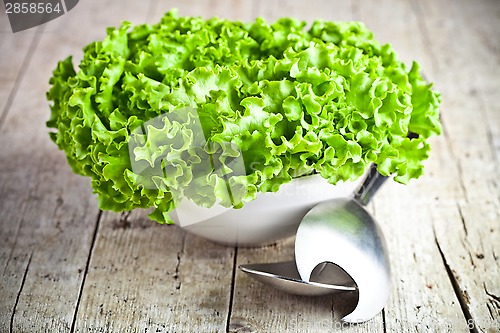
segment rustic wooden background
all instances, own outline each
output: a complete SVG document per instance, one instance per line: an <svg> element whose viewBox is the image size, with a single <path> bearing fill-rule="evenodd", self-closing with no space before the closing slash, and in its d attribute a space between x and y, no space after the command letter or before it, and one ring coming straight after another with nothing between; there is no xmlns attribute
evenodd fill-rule
<svg viewBox="0 0 500 333"><path fill-rule="evenodd" d="M500 182L500 0L386 0L372 1L350 0L220 0L201 1L189 0L111 1L83 0L69 13L40 27L14 34L10 30L4 8L0 6L0 146L0 332L332 332L340 329L351 332L447 332L500 332ZM385 310L370 322L342 329L334 309L336 299L331 297L309 298L286 295L251 280L235 268L242 263L285 260L293 258L293 238L262 248L234 248L217 245L185 233L175 226L162 226L148 221L143 212L135 212L125 220L123 216L98 210L88 179L72 174L64 156L49 139L45 125L49 112L45 96L51 71L58 60L72 53L79 61L82 47L91 41L103 38L106 26L117 26L122 19L138 23L158 21L164 11L178 7L181 15L217 16L248 21L260 15L271 21L281 16L292 16L310 21L319 18L335 20L360 20L373 30L380 41L392 43L404 61L419 60L426 75L443 95L442 114L444 134L432 140L433 149L424 177L405 187L390 181L379 193L370 208L385 231L392 260L394 291Z"/></svg>

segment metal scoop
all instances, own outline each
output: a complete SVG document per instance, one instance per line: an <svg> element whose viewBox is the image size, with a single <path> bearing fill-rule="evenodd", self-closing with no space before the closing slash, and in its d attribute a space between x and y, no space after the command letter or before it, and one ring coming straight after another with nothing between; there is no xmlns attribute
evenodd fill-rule
<svg viewBox="0 0 500 333"><path fill-rule="evenodd" d="M325 279L325 273L320 268L313 270L310 281L305 281L301 279L296 266L295 261L285 261L285 262L254 264L243 265L239 266L242 271L249 274L259 281L272 286L280 290L293 294L309 296L320 296L340 292L353 291L357 291L357 287L350 276L337 266L325 264L317 267L327 266L332 266L328 279ZM327 280L327 283L321 283L320 280Z"/></svg>
<svg viewBox="0 0 500 333"><path fill-rule="evenodd" d="M304 216L298 228L295 243L295 261L275 263L243 265L239 266L241 270L260 281L283 291L294 294L315 296L345 292L355 299L356 307L341 319L348 322L361 322L371 319L381 311L385 305L390 291L391 280L388 256L383 234L372 217L364 208L387 177L381 175L372 164L364 181L351 198L328 200L317 205Z"/></svg>

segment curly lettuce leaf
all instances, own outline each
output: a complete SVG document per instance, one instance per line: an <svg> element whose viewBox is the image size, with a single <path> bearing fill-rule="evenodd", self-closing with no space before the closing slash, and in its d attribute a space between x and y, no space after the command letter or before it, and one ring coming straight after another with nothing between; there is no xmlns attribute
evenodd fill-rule
<svg viewBox="0 0 500 333"><path fill-rule="evenodd" d="M422 78L417 62L407 69L390 45L381 45L362 23L317 21L306 31L304 22L285 17L271 24L260 18L251 23L234 22L216 18L180 17L173 11L166 14L157 24L134 26L126 22L118 29L110 28L104 40L94 42L85 47L83 59L76 71L70 58L61 61L54 70L47 98L51 103L51 116L46 125L52 129L51 138L66 154L69 164L75 172L90 177L101 208L117 211L154 207L151 218L159 222L172 222L168 214L179 200L190 199L200 206L209 207L215 204L237 208L254 199L259 192L274 192L294 178L316 173L333 183L358 179L373 162L383 175L393 175L396 181L406 183L424 173L422 164L429 154L428 137L441 132L438 108L441 96Z"/></svg>

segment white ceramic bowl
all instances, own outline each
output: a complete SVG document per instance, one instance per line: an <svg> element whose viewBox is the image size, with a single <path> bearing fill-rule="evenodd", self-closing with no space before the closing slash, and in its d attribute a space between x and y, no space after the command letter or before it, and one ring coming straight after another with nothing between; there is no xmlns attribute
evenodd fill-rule
<svg viewBox="0 0 500 333"><path fill-rule="evenodd" d="M247 203L240 209L227 208L217 205L210 208L203 208L188 200L183 200L171 214L172 219L179 225L187 231L216 242L234 246L254 246L272 243L279 239L291 236L295 234L299 224L306 213L317 204L328 199L350 196L358 185L360 181L340 183L332 185L319 175L313 175L294 179L289 183L282 185L277 193L260 193L254 201Z"/></svg>
<svg viewBox="0 0 500 333"><path fill-rule="evenodd" d="M296 178L289 183L281 186L279 191L275 193L261 193L254 201L247 203L240 209L232 209L217 205L210 208L200 207L188 199L183 199L180 203L176 202L177 208L170 215L174 222L188 231L216 242L232 245L244 246L261 245L295 234L299 223L307 212L314 206L322 201L338 197L349 196L353 191L358 182L344 183L333 186L319 175ZM145 173L146 177L156 176L161 177L176 178L176 174L169 175L169 168L156 167L152 168L141 158L137 158L134 151L139 147L147 150L145 144L139 139L152 128L163 128L167 122L179 122L179 119L189 119L189 122L181 122L183 127L194 133L193 140L187 146L183 136L165 137L165 146L181 146L185 149L204 147L207 143L196 109L188 107L164 114L150 120L134 130L129 143L129 150L133 172L140 174ZM243 175L247 172L241 152L228 166L237 175ZM214 165L213 161L218 159L212 154L204 154L196 164L207 163L207 167L217 169L222 166ZM226 143L223 150L238 151L238 147L232 143Z"/></svg>

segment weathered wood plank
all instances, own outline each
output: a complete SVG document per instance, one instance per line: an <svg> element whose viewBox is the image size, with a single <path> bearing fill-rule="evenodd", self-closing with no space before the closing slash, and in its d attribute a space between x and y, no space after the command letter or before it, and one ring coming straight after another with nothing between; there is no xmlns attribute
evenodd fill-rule
<svg viewBox="0 0 500 333"><path fill-rule="evenodd" d="M20 84L21 91L14 102L4 124L0 138L3 144L0 154L1 185L0 204L1 217L0 224L2 241L0 245L2 281L0 288L0 331L8 330L12 323L15 331L31 331L31 325L37 325L32 331L47 330L63 331L71 320L81 277L79 270L84 266L90 243L92 229L88 229L95 221L97 210L86 180L73 176L63 156L54 150L47 149L51 145L43 125L46 117L39 110L43 108L45 85L38 82L45 82L48 74L38 69L49 59L41 57L33 60L28 69L33 73Z"/></svg>
<svg viewBox="0 0 500 333"><path fill-rule="evenodd" d="M297 19L304 20L310 25L315 19L330 20L349 21L354 19L352 9L352 0L342 1L315 0L310 2L296 1L276 0L272 1L256 0L254 3L254 16L261 16L269 22L272 22L282 17L293 17Z"/></svg>
<svg viewBox="0 0 500 333"><path fill-rule="evenodd" d="M350 21L354 20L353 7L353 0L339 1L317 0L306 2L297 0L293 1L279 0L275 6L269 6L268 2L262 0L260 6L262 15L271 20L286 16L286 17L290 16L299 19L306 20L309 24L318 19L323 20L346 21Z"/></svg>
<svg viewBox="0 0 500 333"><path fill-rule="evenodd" d="M440 55L440 69L437 74L444 98L443 106L446 111L443 115L445 125L447 144L452 156L439 170L446 168L447 175L461 183L461 192L455 202L449 200L452 196L443 189L439 191L441 205L452 207L433 211L436 238L442 253L442 257L461 303L465 315L474 331L500 331L500 303L497 298L500 293L499 266L498 254L500 250L499 238L500 196L498 181L500 174L495 139L498 135L500 105L498 101L500 85L500 71L498 67L498 55L491 46L488 31L484 31L483 21L491 23L490 29L497 30L500 24L497 15L499 8L498 3L481 1L474 5L463 2L442 2L422 1L422 16L433 35L430 41L436 53ZM448 14L445 18L440 14L445 9Z"/></svg>
<svg viewBox="0 0 500 333"><path fill-rule="evenodd" d="M27 318L40 316L36 322L40 330L53 328L55 330L64 329L71 321L73 305L68 306L72 294L77 295L77 288L81 275L78 271L84 264L89 242L88 233L82 232L79 238L75 237L75 223L88 224L94 222L97 209L88 202L91 198L87 183L70 175L64 157L47 147L55 148L50 143L43 124L49 112L44 97L50 70L45 65L57 50L43 45L35 49L41 52L29 62L24 62L28 74L18 83L16 97L9 106L9 111L2 125L0 159L1 180L0 205L1 216L0 221L0 267L2 278L0 289L0 331L17 330L28 331ZM14 49L7 52L11 59L3 58L5 62L11 61L12 67L20 71L19 61L15 56L16 52L22 60L29 49L29 43L20 39L11 45ZM54 299L53 293L64 298L53 303L54 309L47 310L48 299ZM45 268L47 262L65 263L54 270ZM12 86L2 80L2 92L8 91ZM9 72L6 64L7 80L14 80ZM69 187L76 195L66 197ZM25 303L28 299L32 301L27 311ZM65 290L74 283L75 290ZM27 31L23 38L31 37ZM20 315L14 317L14 311Z"/></svg>
<svg viewBox="0 0 500 333"><path fill-rule="evenodd" d="M426 173L421 179L414 181L407 187L390 182L385 185L374 201L376 217L386 234L393 271L393 282L394 292L384 313L388 331L399 331L416 332L424 330L445 330L449 324L454 324L454 331L467 331L464 318L457 299L442 262L434 260L440 257L439 249L435 243L433 229L433 221L431 213L427 208L429 204L434 205L435 187L442 188L444 180L452 184L453 180L449 181L446 172L441 172L437 178L430 175L440 171L438 163L434 163L436 158L447 155L443 137L433 141L431 160L427 165ZM424 71L432 73L439 65L428 46L426 35L422 33L422 25L410 1L383 1L371 4L358 5L358 18L374 31L375 37L382 42L391 43L403 62L410 65L414 59L423 65ZM390 10L381 10L377 7L390 8ZM448 191L454 187L449 187L444 191Z"/></svg>
<svg viewBox="0 0 500 333"><path fill-rule="evenodd" d="M330 297L332 296L314 298L291 295L278 291L253 280L238 270L236 276L231 316L229 326L229 332L331 332L340 329L356 332L364 332L383 331L384 327L382 313L369 322L359 325L348 325L339 321L339 316L336 311L344 304L340 296ZM309 24L316 19L337 20L353 20L352 2L313 1L307 3L300 1L282 1L266 2L262 1L255 3L258 7L258 14L270 22L284 16L291 16L301 19L306 20ZM271 246L253 249L242 248L238 250L237 265L249 263L270 262L293 260L294 239L290 238Z"/></svg>
<svg viewBox="0 0 500 333"><path fill-rule="evenodd" d="M26 68L31 60L33 50L36 48L36 43L39 39L38 29L33 29L16 33L12 33L7 15L4 11L0 11L0 51L2 55L0 58L0 124L4 121L7 110L12 102L14 97L13 93L18 86L26 72Z"/></svg>
<svg viewBox="0 0 500 333"><path fill-rule="evenodd" d="M382 332L384 327L381 315L365 323L357 325L351 325L340 322L340 316L337 311L346 304L341 295L333 296L309 297L292 295L284 293L254 280L238 269L236 276L230 325L229 332L331 332L341 330L350 332L372 332L377 331ZM252 263L285 261L294 259L294 238L292 237L269 246L258 248L239 248L237 265Z"/></svg>
<svg viewBox="0 0 500 333"><path fill-rule="evenodd" d="M6 260L2 260L3 277L0 289L2 309L1 319L2 331L6 330L12 324L13 331L68 331L71 324L83 272L92 237L92 226L95 222L97 210L86 181L74 177L66 167L66 161L56 155L49 155L53 160L38 159L36 162L46 164L42 168L30 170L35 177L24 176L30 179L31 184L24 190L28 192L24 199L17 186L11 194L18 194L21 199L14 211L19 211L19 206L24 207L23 212L10 219L2 220L2 234L9 229L5 224L13 223L12 227L17 227L12 237L8 237L2 245L2 253L8 253ZM68 194L68 188L79 193L72 196ZM24 185L21 180L16 186ZM8 216L13 213L6 212Z"/></svg>
<svg viewBox="0 0 500 333"><path fill-rule="evenodd" d="M414 205L420 209L407 209L398 204L398 210L385 212L388 216L400 210L417 213L426 223L430 218L436 230L440 254L444 256L445 267L451 270L453 284L460 280L461 286L458 296L462 304L466 316L470 316L470 308L482 305L482 313L477 313L473 320L487 324L482 329L489 328L493 318L488 318L486 310L487 304L490 309L496 305L491 296L487 298L483 289L476 285L483 281L498 286L498 282L493 282L497 275L498 264L493 247L498 219L498 208L493 204L479 204L488 197L495 196L491 189L495 187L493 169L495 165L488 142L488 123L480 120L471 125L470 112L479 108L470 106L467 110L468 88L463 84L473 76L471 72L464 73L462 67L474 57L464 57L456 56L464 52L462 43L457 42L455 24L468 28L467 20L461 21L441 15L447 5L449 10L451 3L438 9L432 8L433 17L428 11L423 12L418 3L413 2L412 6L419 22L423 42L432 41L423 57L418 48L415 53L435 64L428 69L432 79L436 80L438 88L444 94L443 117L447 136L435 140L433 156L440 158L431 160L428 166L428 174L409 188L415 195ZM460 207L467 198L475 202L469 207L476 215L483 215L484 227L485 231L476 236L474 244L481 240L489 245L489 262L484 264L484 274L471 273L471 269L476 270L478 258L470 248L463 234L463 222L474 230L478 230L477 226L470 226L474 220L466 221ZM429 316L428 323L445 329L447 325L452 325L454 331L468 329L467 323L463 320L448 316ZM431 210L420 202L423 198L418 193L434 193L438 201L432 202L432 196L427 203ZM421 235L421 246L434 239L427 226L426 236ZM388 208L377 200L377 212L380 217L380 208ZM487 80L489 85L497 80L490 73ZM446 26L451 28L445 38L441 29ZM463 40L472 41L478 39L464 37L463 33L459 33ZM438 287L441 291L444 280L440 277ZM455 49L447 44L452 40L456 42ZM468 173L464 176L463 165L467 164ZM437 284L429 283L434 294ZM442 308L447 308L447 302L440 302ZM489 171L486 176L477 170ZM418 328L422 327L423 322L417 322ZM477 251L482 259L484 255L481 251ZM460 273L453 271L459 266ZM400 310L402 305L394 308ZM423 309L419 305L419 313ZM420 257L416 251L416 258ZM471 50L476 48L465 48ZM428 23L433 20L433 24Z"/></svg>
<svg viewBox="0 0 500 333"><path fill-rule="evenodd" d="M229 332L284 332L297 331L299 327L305 331L317 332L330 329L333 319L331 297L316 298L302 297L286 294L254 280L242 272L238 270L236 276L232 309ZM237 265L251 263L284 261L293 259L294 239L290 238L270 246L252 249L238 248Z"/></svg>
<svg viewBox="0 0 500 333"><path fill-rule="evenodd" d="M178 0L171 1L165 0L157 0L155 3L148 21L152 23L156 22L167 12L173 9L177 9L180 16L199 16L207 19L216 16L222 18L233 20L250 21L256 17L255 6L255 0L218 0L206 1L188 0L184 1Z"/></svg>
<svg viewBox="0 0 500 333"><path fill-rule="evenodd" d="M463 22L459 27L464 39L472 45L464 50L464 57L470 61L467 65L468 70L473 71L475 75L469 78L470 84L468 92L477 104L477 109L487 127L486 135L494 155L493 162L497 162L496 172L500 172L498 166L500 162L500 102L499 98L500 80L500 40L494 32L500 30L500 20L499 16L500 4L494 1L481 0L476 3L464 1L459 1L458 8L454 9L454 14L459 17L454 22ZM496 195L496 199L500 204L500 186L498 182L493 182L492 194Z"/></svg>
<svg viewBox="0 0 500 333"><path fill-rule="evenodd" d="M500 84L500 71L499 67L500 59L500 40L495 32L500 30L500 21L499 16L500 8L500 4L493 0L488 1L480 1L476 3L472 3L465 1L460 1L460 6L465 9L456 13L467 15L463 18L471 23L467 32L471 39L482 46L477 50L473 47L468 48L471 59L474 59L476 51L480 52L482 61L474 61L474 65L477 79L472 92L478 94L482 101L482 108L484 108L485 118L489 126L490 143L493 147L495 151L497 165L500 161L500 101L498 97L498 93ZM500 185L496 184L497 193L500 193Z"/></svg>
<svg viewBox="0 0 500 333"><path fill-rule="evenodd" d="M234 249L217 245L185 233L179 228L172 226L161 226L147 219L144 212L133 212L125 223L120 223L118 214L105 213L101 222L84 287L75 330L85 332L142 332L146 331L167 332L193 332L197 331L218 332L225 331L229 308L234 255ZM149 12L147 22L156 23L165 12L173 8L178 8L181 15L194 15L211 16L212 11L199 9L209 8L200 3L196 5L183 2L172 2L156 2Z"/></svg>
<svg viewBox="0 0 500 333"><path fill-rule="evenodd" d="M1 239L0 250L0 265L2 280L0 287L0 331L27 332L51 331L58 332L70 331L85 267L93 236L98 210L87 179L72 174L63 154L49 140L45 123L49 115L49 109L45 97L50 75L58 60L70 54L80 52L82 46L91 41L88 37L89 32L99 30L102 38L106 26L119 23L109 13L122 9L121 20L139 12L132 1L127 7L111 3L105 9L100 1L86 1L64 16L46 24L38 46L33 52L31 62L25 64L27 73L19 84L14 100L10 106L0 134L2 145L0 152L1 190L0 210L2 214L0 220ZM22 56L28 51L25 45L18 44L18 54Z"/></svg>
<svg viewBox="0 0 500 333"><path fill-rule="evenodd" d="M467 331L466 316L476 321L476 331L497 331L500 315L498 270L500 203L498 177L498 159L500 146L498 40L494 32L499 30L498 2L483 0L478 2L382 1L374 5L363 2L297 1L213 1L201 2L190 0L147 3L84 1L67 15L48 24L38 46L19 86L0 135L0 212L0 331L8 331L12 322L14 331L70 331L83 279L84 283L74 329L81 331L132 332L145 331L224 331L227 325L231 332L335 331L339 323L334 317L334 298L304 298L284 294L262 285L236 271L232 302L231 281L235 253L233 249L212 244L184 233L175 227L160 226L146 220L142 212L134 212L129 218L130 226L121 225L117 214L104 213L94 244L93 238L98 210L87 180L71 174L63 156L48 139L43 124L48 115L44 94L54 61L72 53L79 59L82 45L104 36L106 25L118 25L123 18L137 23L157 21L164 11L177 6L181 15L219 16L247 21L260 14L270 21L282 16L293 16L310 21L316 18L344 20L357 19L366 22L380 40L392 43L404 61L417 59L443 96L443 119L446 135L433 140L433 153L427 165L426 175L406 188L393 183L388 184L374 201L375 214L387 235L395 277L395 291L385 312L386 328L380 315L374 321L347 329L359 331ZM237 264L293 259L293 238L269 247L238 250ZM19 73L23 57L3 57L0 61L0 103L5 103ZM14 42L14 48L26 54L29 44ZM85 279L87 255L93 243L93 252ZM1 31L0 49L4 50L5 33Z"/></svg>
<svg viewBox="0 0 500 333"><path fill-rule="evenodd" d="M135 211L125 220L119 220L121 215L105 212L101 222L84 287L75 328L79 332L202 332L219 332L225 329L229 305L234 249L214 244L197 237L186 235L184 231L176 226L160 225L149 220L143 211Z"/></svg>
<svg viewBox="0 0 500 333"><path fill-rule="evenodd" d="M492 66L488 54L480 40L470 35L472 19L460 16L467 11L456 7L456 2L444 3L434 3L423 1L421 8L422 12L421 16L426 22L429 31L431 46L439 56L439 70L432 74L436 81L438 89L443 93L443 111L442 115L445 126L445 135L459 172L465 195L463 199L471 201L482 200L488 196L497 202L500 201L497 181L498 170L489 133L491 127L498 127L498 121L490 123L486 117L486 107L480 92L481 88L490 87L484 92L492 92L492 99L497 97L500 83L498 66ZM448 15L443 17L440 13L446 8ZM461 38L456 38L459 31ZM463 46L466 39L468 46ZM489 67L487 72L483 66ZM477 72L481 69L481 77ZM487 108L494 107L494 103ZM492 86L497 89L492 91Z"/></svg>
<svg viewBox="0 0 500 333"><path fill-rule="evenodd" d="M385 0L375 3L366 3L360 0L353 0L354 4L354 19L363 22L367 27L373 31L376 39L383 43L387 43L391 44L398 54L400 60L406 64L411 66L412 61L418 61L426 72L436 66L433 58L428 55L428 47L419 30L419 23L413 12L409 1L403 1Z"/></svg>
<svg viewBox="0 0 500 333"><path fill-rule="evenodd" d="M413 184L407 187L389 182L374 201L376 218L383 228L388 245L393 272L393 293L385 310L386 330L397 332L446 331L449 327L453 327L453 332L467 332L466 323L457 298L446 272L444 264L440 259L439 249L435 242L433 226L433 214L431 208L436 210L434 198L422 198L434 192L432 190L436 183L431 183L431 187L417 186ZM426 189L425 193L419 189Z"/></svg>
<svg viewBox="0 0 500 333"><path fill-rule="evenodd" d="M440 218L436 222L436 234L438 243L442 252L442 256L462 303L469 327L480 332L500 332L500 300L498 296L500 292L499 279L500 271L499 258L500 246L497 242L500 238L500 230L498 221L500 221L500 211L491 203L476 204L460 203L450 217L446 226Z"/></svg>

